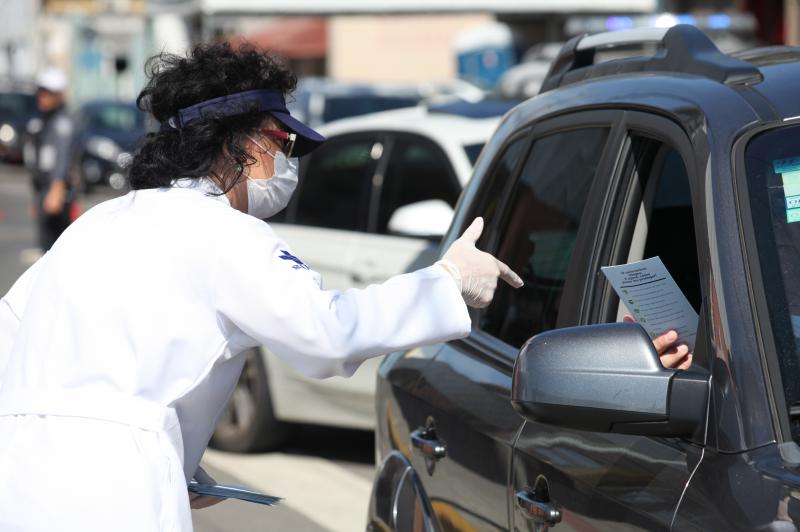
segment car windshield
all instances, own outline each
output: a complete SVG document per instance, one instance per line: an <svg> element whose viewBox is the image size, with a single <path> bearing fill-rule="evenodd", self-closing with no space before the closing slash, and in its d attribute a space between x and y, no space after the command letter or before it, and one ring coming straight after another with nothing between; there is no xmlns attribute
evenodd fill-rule
<svg viewBox="0 0 800 532"><path fill-rule="evenodd" d="M746 147L745 164L750 201L761 272L780 369L788 410L800 413L800 126L788 126L767 131L752 138ZM800 416L793 416L792 431L795 440L800 439Z"/></svg>
<svg viewBox="0 0 800 532"><path fill-rule="evenodd" d="M5 116L27 116L34 112L36 108L36 103L35 96L31 94L17 93L0 93L0 115Z"/></svg>

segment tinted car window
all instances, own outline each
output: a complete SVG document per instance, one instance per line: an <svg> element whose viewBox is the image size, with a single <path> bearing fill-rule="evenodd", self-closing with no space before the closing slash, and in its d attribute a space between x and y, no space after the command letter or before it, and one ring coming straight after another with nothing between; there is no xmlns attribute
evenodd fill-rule
<svg viewBox="0 0 800 532"><path fill-rule="evenodd" d="M376 168L376 163L383 153L383 144L374 138L335 138L329 140L304 161L304 172L301 182L295 220L296 223L330 228L354 230L365 230L372 178Z"/></svg>
<svg viewBox="0 0 800 532"><path fill-rule="evenodd" d="M800 419L796 414L800 401L800 125L765 132L753 138L746 147L745 160L752 215L765 296L767 301L787 407L790 413L795 412L791 424L793 438L800 442Z"/></svg>
<svg viewBox="0 0 800 532"><path fill-rule="evenodd" d="M474 144L464 146L464 149L470 162L474 165L484 146L484 143L480 143Z"/></svg>
<svg viewBox="0 0 800 532"><path fill-rule="evenodd" d="M521 136L511 142L505 149L500 158L487 175L476 202L467 219L469 224L476 216L483 216L485 223L485 227L490 227L497 215L503 199L503 193L513 175L514 170L518 167L526 141L525 137ZM490 249L492 245L491 232L485 230L477 244L480 249Z"/></svg>
<svg viewBox="0 0 800 532"><path fill-rule="evenodd" d="M0 93L0 116L6 116L11 117L31 115L36 109L36 101L35 96L31 94L15 93Z"/></svg>
<svg viewBox="0 0 800 532"><path fill-rule="evenodd" d="M439 199L454 207L458 199L460 188L449 162L443 151L439 147L427 140L412 138L398 138L393 145L382 185L376 226L378 232L385 233L391 216L397 208L424 200Z"/></svg>
<svg viewBox="0 0 800 532"><path fill-rule="evenodd" d="M533 334L555 327L564 282L578 230L579 221L608 135L608 128L588 128L563 132L539 139L534 144L522 171L519 181L515 184L499 230L500 240L496 256L521 275L526 285L516 291L501 283L492 304L481 317L481 329L513 346L519 347Z"/></svg>

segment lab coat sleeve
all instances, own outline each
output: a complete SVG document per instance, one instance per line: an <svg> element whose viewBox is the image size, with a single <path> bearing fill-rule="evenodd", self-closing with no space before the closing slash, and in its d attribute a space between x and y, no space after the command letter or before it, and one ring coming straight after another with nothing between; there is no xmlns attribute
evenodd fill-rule
<svg viewBox="0 0 800 532"><path fill-rule="evenodd" d="M222 256L217 277L217 308L219 313L232 322L246 335L270 350L299 372L321 378L335 375L350 376L360 363L371 357L424 344L441 342L466 336L472 327L469 313L456 285L444 268L434 266L394 277L381 284L346 291L322 290L318 275L291 253L289 247L277 238L268 225L262 223L246 238L237 238Z"/></svg>
<svg viewBox="0 0 800 532"><path fill-rule="evenodd" d="M0 385L1 387L7 362L16 337L22 315L24 311L31 287L37 276L44 258L41 258L20 276L9 291L0 301Z"/></svg>

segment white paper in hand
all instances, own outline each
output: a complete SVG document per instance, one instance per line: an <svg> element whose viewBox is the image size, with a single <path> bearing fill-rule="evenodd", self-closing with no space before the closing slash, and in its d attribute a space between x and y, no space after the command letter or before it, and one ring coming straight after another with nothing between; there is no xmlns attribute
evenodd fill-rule
<svg viewBox="0 0 800 532"><path fill-rule="evenodd" d="M644 260L623 265L602 267L601 269L627 309L637 322L641 324L652 338L670 330L678 331L678 341L688 344L690 353L694 351L698 322L698 316L658 256Z"/></svg>

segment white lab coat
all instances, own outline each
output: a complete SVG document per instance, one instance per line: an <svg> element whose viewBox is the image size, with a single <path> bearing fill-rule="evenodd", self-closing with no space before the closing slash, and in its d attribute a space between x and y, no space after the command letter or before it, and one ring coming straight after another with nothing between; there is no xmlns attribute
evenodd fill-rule
<svg viewBox="0 0 800 532"><path fill-rule="evenodd" d="M455 284L445 271L436 265L360 290L330 291L322 290L319 276L300 261L266 223L231 208L224 197L208 197L204 186L182 186L133 192L90 209L65 232L52 249L19 279L0 303L0 530L121 531L192 530L186 483L195 472L217 420L238 379L246 349L262 343L298 371L311 376L351 375L363 360L379 354L467 335L471 319Z"/></svg>

